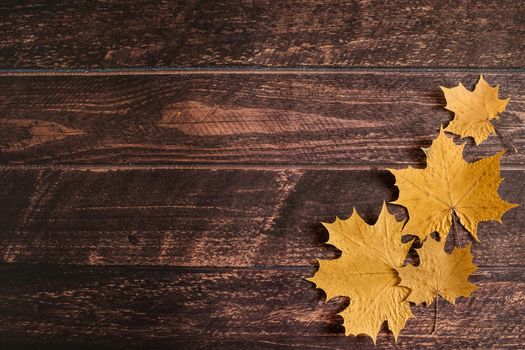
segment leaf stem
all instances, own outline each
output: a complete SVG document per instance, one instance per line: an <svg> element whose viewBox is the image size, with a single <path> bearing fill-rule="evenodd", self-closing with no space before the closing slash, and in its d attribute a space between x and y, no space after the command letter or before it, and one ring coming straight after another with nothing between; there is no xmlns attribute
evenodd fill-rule
<svg viewBox="0 0 525 350"><path fill-rule="evenodd" d="M461 247L462 245L459 236L458 230L457 228L456 217L453 211L452 216L452 225L454 229L455 233L455 240L456 246Z"/></svg>
<svg viewBox="0 0 525 350"><path fill-rule="evenodd" d="M436 295L435 302L435 311L433 328L431 334L433 335L437 333L438 319L438 313L439 305L438 307L439 301L439 296Z"/></svg>

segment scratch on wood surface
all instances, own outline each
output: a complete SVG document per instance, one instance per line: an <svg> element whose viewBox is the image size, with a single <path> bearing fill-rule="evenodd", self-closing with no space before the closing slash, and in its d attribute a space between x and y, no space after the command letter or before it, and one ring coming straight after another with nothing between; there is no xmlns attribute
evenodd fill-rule
<svg viewBox="0 0 525 350"><path fill-rule="evenodd" d="M270 238L270 233L274 228L277 220L281 215L287 199L293 191L304 174L302 171L286 171L279 174L276 180L277 189L277 195L276 202L273 208L269 213L264 224L262 225L262 229L259 234L258 241L249 259L251 263L257 265L257 260L265 250L265 246Z"/></svg>
<svg viewBox="0 0 525 350"><path fill-rule="evenodd" d="M52 172L38 171L33 187L34 188L28 199L27 204L20 213L18 219L18 228L17 226L18 235L24 234L25 229L30 222L32 216L35 211L42 207L41 201L49 194L53 192L60 183L60 179L62 178L62 173L58 172L57 180L49 181L56 172ZM15 262L17 256L19 255L22 248L27 248L27 245L34 245L39 242L39 237L33 236L31 240L15 239L8 243L5 251L3 255L3 262Z"/></svg>
<svg viewBox="0 0 525 350"><path fill-rule="evenodd" d="M287 172L282 172L278 175L276 180L277 190L277 196L275 205L273 209L267 217L266 222L262 227L262 231L266 232L273 228L274 224L280 213L284 205L286 200L294 189L297 184L305 172L300 171L285 171Z"/></svg>

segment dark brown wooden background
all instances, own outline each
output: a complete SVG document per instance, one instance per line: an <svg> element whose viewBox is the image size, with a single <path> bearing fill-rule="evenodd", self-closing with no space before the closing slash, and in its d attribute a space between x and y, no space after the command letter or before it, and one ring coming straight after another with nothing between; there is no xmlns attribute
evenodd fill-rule
<svg viewBox="0 0 525 350"><path fill-rule="evenodd" d="M481 223L480 240L473 249L479 269L471 279L480 287L470 299L461 298L455 306L440 302L437 331L433 333L434 308L417 307L396 345L385 326L377 342L381 348L523 348L525 344L524 210L525 200L525 7L522 1L356 1L340 2L253 1L233 2L189 1L39 1L3 1L0 7L0 337L1 348L294 348L303 349L372 347L369 337L344 337L341 319L334 315L349 303L342 298L325 303L324 294L303 279L316 271L316 258L337 257L337 250L323 244L328 235L319 222L349 215L353 206L371 223L375 220L382 202L397 198L394 180L384 168L425 164L422 150L452 116L445 108L439 85L452 86L461 81L471 89L481 73L512 100L496 125L501 136L494 136L477 148L468 140L465 155L471 160L508 148L502 163L502 197L521 206L506 213L502 223ZM403 216L402 208L390 206L391 210ZM465 245L469 240L463 231L459 238Z"/></svg>

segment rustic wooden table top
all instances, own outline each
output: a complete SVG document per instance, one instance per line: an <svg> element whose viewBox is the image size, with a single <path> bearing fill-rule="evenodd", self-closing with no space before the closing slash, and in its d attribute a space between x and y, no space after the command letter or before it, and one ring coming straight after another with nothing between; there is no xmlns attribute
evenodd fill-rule
<svg viewBox="0 0 525 350"><path fill-rule="evenodd" d="M433 332L435 309L418 306L396 344L385 326L377 342L380 348L525 348L525 229L525 3L518 1L399 1L393 2L263 1L227 2L193 1L10 1L2 2L0 24L0 336L2 348L300 348L374 348L368 337L345 337L338 312L349 304L343 297L325 302L323 293L304 279L316 271L316 258L336 258L338 251L324 244L328 236L320 222L348 216L353 206L371 223L377 217L382 202L397 198L394 178L384 169L425 164L422 150L450 118L439 86L454 86L460 81L471 89L482 72L489 82L499 83L502 96L511 96L511 103L496 124L500 133L476 148L467 140L466 153L471 160L507 149L502 165L501 197L522 205L503 216L504 225L493 222L480 224L480 242L472 246L478 268L471 280L480 287L470 299L460 298L455 307L442 301L437 317L437 329ZM401 216L403 208L389 207ZM471 241L462 230L460 240Z"/></svg>

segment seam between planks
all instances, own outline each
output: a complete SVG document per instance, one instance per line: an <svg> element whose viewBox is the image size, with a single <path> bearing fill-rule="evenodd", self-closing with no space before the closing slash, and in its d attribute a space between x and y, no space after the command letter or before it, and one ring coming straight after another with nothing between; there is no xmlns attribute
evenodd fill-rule
<svg viewBox="0 0 525 350"><path fill-rule="evenodd" d="M77 264L31 263L1 263L0 268L18 267L23 268L70 268L90 268L94 270L103 270L112 269L117 270L122 269L153 270L157 271L162 270L171 271L177 273L190 273L195 274L224 272L247 271L300 271L309 272L318 266L314 264L310 265L286 266L200 266L193 267L183 266L147 265L99 265ZM485 272L495 272L503 270L510 272L519 272L525 270L525 266L516 265L518 266L477 266L478 269L471 276L481 276Z"/></svg>
<svg viewBox="0 0 525 350"><path fill-rule="evenodd" d="M223 67L157 67L117 68L85 69L0 69L0 76L115 76L138 75L243 75L326 75L349 74L367 74L380 72L383 73L449 73L453 72L462 73L501 73L524 74L525 68L517 67L513 68L499 67L325 67L309 66L287 67L231 66Z"/></svg>
<svg viewBox="0 0 525 350"><path fill-rule="evenodd" d="M99 172L116 171L139 170L243 170L266 171L372 171L388 170L390 168L399 168L409 166L419 166L423 167L425 163L419 163L408 162L404 163L397 163L375 164L371 165L363 164L341 165L325 165L307 164L303 165L299 164L282 165L246 164L231 164L223 163L219 164L209 163L196 164L192 163L184 164L138 164L120 165L104 164L84 165L80 164L62 165L26 165L22 164L10 165L0 165L0 171L15 170L53 170L76 171L88 171ZM525 164L501 164L500 169L506 171L525 171Z"/></svg>
<svg viewBox="0 0 525 350"><path fill-rule="evenodd" d="M46 263L5 263L0 263L0 268L10 267L35 268L47 267L72 268L79 267L97 269L112 269L133 268L147 270L168 270L184 272L197 273L239 271L309 271L318 266L314 263L310 265L265 265L243 266L179 266L175 265L171 266L167 265L140 265L118 264L97 265L83 264ZM489 271L498 271L503 269L506 271L518 271L525 270L525 265L500 266L498 265L477 265L478 270L473 273L474 276L479 275L482 270Z"/></svg>

